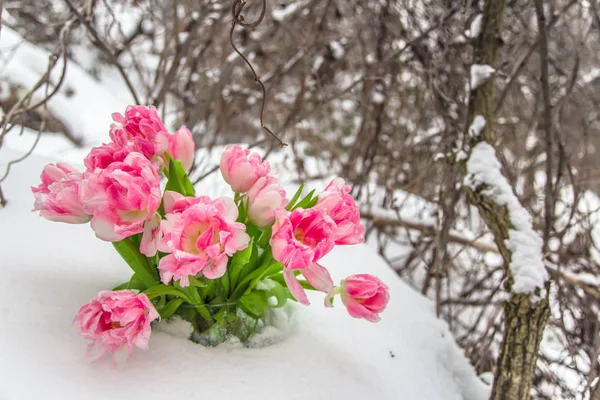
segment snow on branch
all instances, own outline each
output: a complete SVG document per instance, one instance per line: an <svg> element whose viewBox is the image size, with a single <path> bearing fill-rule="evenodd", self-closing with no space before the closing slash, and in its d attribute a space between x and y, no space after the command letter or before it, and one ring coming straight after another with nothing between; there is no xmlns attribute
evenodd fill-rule
<svg viewBox="0 0 600 400"><path fill-rule="evenodd" d="M470 69L470 84L471 90L474 90L485 83L493 74L496 70L492 67L488 65L482 64L473 64Z"/></svg>
<svg viewBox="0 0 600 400"><path fill-rule="evenodd" d="M483 18L483 14L478 14L473 20L470 25L470 29L466 32L466 36L472 39L476 38L480 35L481 31L482 22Z"/></svg>
<svg viewBox="0 0 600 400"><path fill-rule="evenodd" d="M467 164L467 175L464 182L467 186L475 190L485 185L481 193L499 205L507 208L511 225L508 238L504 243L511 253L510 271L514 281L512 289L515 293L532 293L538 288L543 290L549 276L542 259L542 247L543 243L541 237L533 230L530 215L521 204L506 179L501 172L501 165L492 146L486 142L480 142L473 149Z"/></svg>
<svg viewBox="0 0 600 400"><path fill-rule="evenodd" d="M473 120L469 128L468 132L471 137L476 137L480 136L482 132L486 125L486 120L483 116L479 115L477 115Z"/></svg>
<svg viewBox="0 0 600 400"><path fill-rule="evenodd" d="M276 9L272 11L272 17L274 21L281 22L283 21L287 18L295 13L298 9L298 3L292 3L288 5L277 9Z"/></svg>

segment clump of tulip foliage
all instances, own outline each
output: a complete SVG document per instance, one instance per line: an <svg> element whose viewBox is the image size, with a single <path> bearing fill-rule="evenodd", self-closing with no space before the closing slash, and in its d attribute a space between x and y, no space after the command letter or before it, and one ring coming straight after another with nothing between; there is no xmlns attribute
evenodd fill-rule
<svg viewBox="0 0 600 400"><path fill-rule="evenodd" d="M332 307L334 296L339 295L350 316L377 322L388 301L388 288L378 278L365 274L349 276L336 287L326 267L318 262L336 246L362 243L364 239L359 210L342 178L336 178L317 196L314 190L303 197L303 184L290 199L267 163L259 155L239 146L228 146L221 157L220 168L223 178L231 187L233 196L213 199L195 192L187 174L193 163L194 142L188 128L182 127L172 134L167 130L153 107L129 106L123 115L115 112L110 130L110 142L94 148L84 160L85 171L81 172L63 163L46 165L41 175L41 184L32 190L35 196L34 210L48 220L76 224L89 223L99 239L110 242L134 273L130 280L110 290L104 290L78 311L73 325L90 342L89 353L92 359L99 359L106 353L127 359L135 347L147 349L152 321L177 315L190 322L194 329L191 340L208 345L217 345L229 335L234 335L244 342L266 325L269 309L282 307L290 300L309 306L306 290L324 292L325 307ZM161 190L161 179L166 179L166 186Z"/></svg>

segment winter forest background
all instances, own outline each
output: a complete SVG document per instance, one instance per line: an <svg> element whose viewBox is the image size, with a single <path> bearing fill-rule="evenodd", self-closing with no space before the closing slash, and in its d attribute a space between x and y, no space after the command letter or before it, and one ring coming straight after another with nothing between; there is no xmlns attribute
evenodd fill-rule
<svg viewBox="0 0 600 400"><path fill-rule="evenodd" d="M600 390L594 391L600 352L600 163L596 152L600 145L600 1L510 0L267 0L264 20L254 29L237 28L231 33L231 0L2 0L0 43L0 153L5 146L46 155L71 154L104 140L109 113L134 103L155 105L172 128L187 124L202 151L198 153L192 176L197 183L217 170L201 154L228 143L248 143L284 157L293 166L299 182L323 178L334 172L352 183L366 223L368 240L399 276L435 302L437 315L448 323L455 338L479 374L495 370L505 328L506 268L489 226L481 218L471 194L464 188L465 160L473 144L473 109L481 98L487 124L484 139L494 142L503 172L544 240L544 263L553 281L549 297L550 315L543 334L533 382L532 396L537 399L600 398ZM267 90L262 122L288 146L283 149L261 126L262 91L243 59L234 52L231 41L245 54ZM248 23L260 17L261 0L249 0L242 13ZM493 59L494 72L480 88L476 64L487 64ZM10 201L11 193L2 192L2 182L11 171L0 170L0 200ZM482 31L497 21L495 33Z"/></svg>

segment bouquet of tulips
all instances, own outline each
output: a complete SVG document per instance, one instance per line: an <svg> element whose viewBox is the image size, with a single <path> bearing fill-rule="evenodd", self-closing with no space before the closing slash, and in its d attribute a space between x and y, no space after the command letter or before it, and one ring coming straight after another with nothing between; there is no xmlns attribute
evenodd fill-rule
<svg viewBox="0 0 600 400"><path fill-rule="evenodd" d="M153 320L178 316L190 322L194 330L190 339L206 345L216 345L232 334L244 342L268 323L269 309L283 307L289 299L308 306L307 290L323 291L325 307L332 307L334 298L338 293L351 316L377 322L388 301L388 288L378 279L368 274L352 275L335 287L328 270L318 262L337 245L357 244L365 241L358 208L342 178L334 179L318 197L314 190L302 197L303 184L290 199L269 166L259 155L239 146L228 146L221 157L220 167L222 175L233 191L233 196L214 199L196 194L187 174L194 160L194 142L188 128L182 127L174 133L169 133L153 107L129 106L123 115L115 112L110 130L111 142L94 148L84 160L86 171L80 172L62 163L46 165L41 175L41 184L32 190L35 196L35 211L48 220L69 223L89 223L97 238L111 243L133 272L130 280L110 290L104 290L77 312L74 324L79 333L91 341L88 353L92 359L99 359L107 352L116 358L127 359L135 347L147 349ZM161 180L167 183L161 191Z"/></svg>

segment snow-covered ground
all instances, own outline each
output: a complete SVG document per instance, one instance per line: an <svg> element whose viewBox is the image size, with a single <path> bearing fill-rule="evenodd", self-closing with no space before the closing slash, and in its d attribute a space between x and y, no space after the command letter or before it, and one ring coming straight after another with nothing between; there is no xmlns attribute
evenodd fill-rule
<svg viewBox="0 0 600 400"><path fill-rule="evenodd" d="M128 268L108 244L97 240L88 226L60 224L46 221L30 211L33 200L29 187L38 183L38 176L44 164L52 160L34 156L14 167L3 187L9 201L8 206L0 211L0 271L3 277L0 283L0 394L1 400L83 398L88 399L153 398L199 398L209 397L255 399L285 398L290 399L404 399L483 400L489 396L489 388L477 376L448 331L446 324L435 317L431 302L403 283L368 245L340 247L323 260L336 280L355 272L369 272L382 278L390 286L391 300L380 324L350 318L343 307L327 309L321 305L322 295L311 296L312 307L293 306L289 328L278 343L262 348L244 348L230 344L214 348L207 348L154 329L148 352L137 352L123 368L117 370L108 359L91 365L84 360L85 341L71 330L72 318L79 307L90 300L99 290L111 287L129 278ZM0 166L19 156L17 152L4 148L0 153ZM197 191L207 194L217 189L205 180Z"/></svg>

